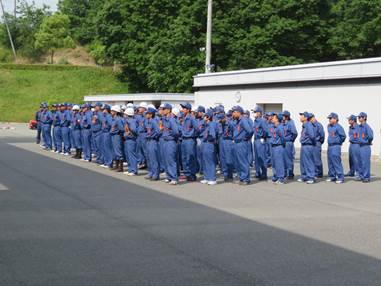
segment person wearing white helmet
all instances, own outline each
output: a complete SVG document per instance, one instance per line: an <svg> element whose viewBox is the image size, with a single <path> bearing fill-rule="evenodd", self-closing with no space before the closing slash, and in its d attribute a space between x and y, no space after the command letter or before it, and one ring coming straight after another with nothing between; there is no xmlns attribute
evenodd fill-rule
<svg viewBox="0 0 381 286"><path fill-rule="evenodd" d="M124 131L124 129L123 118L120 116L121 110L120 106L116 105L111 108L112 122L112 126L110 132L111 136L111 140L113 148L114 154L115 167L112 169L118 172L123 172L123 151L122 138Z"/></svg>
<svg viewBox="0 0 381 286"><path fill-rule="evenodd" d="M138 111L135 117L138 123L138 129L137 148L137 152L139 169L144 169L147 167L146 162L147 155L146 140L146 131L144 127L144 123L145 117L144 115L147 110L148 106L146 102L141 102L138 107Z"/></svg>
<svg viewBox="0 0 381 286"><path fill-rule="evenodd" d="M134 117L135 112L133 108L129 107L124 112L125 116L124 125L124 150L127 161L127 166L128 170L124 173L129 176L133 176L137 175L138 171L138 164L136 150L137 141L138 133L138 125L137 121Z"/></svg>
<svg viewBox="0 0 381 286"><path fill-rule="evenodd" d="M80 122L81 121L80 108L78 105L74 105L72 109L71 124L71 133L73 140L73 148L75 148L76 152L74 156L71 156L76 159L80 159L81 158L82 148L81 127Z"/></svg>
<svg viewBox="0 0 381 286"><path fill-rule="evenodd" d="M132 103L128 103L126 106L126 108L130 108L134 109L134 104Z"/></svg>

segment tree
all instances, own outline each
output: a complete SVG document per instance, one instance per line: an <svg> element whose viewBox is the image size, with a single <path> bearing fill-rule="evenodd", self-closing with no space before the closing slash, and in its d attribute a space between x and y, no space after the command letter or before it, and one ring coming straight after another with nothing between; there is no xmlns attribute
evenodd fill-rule
<svg viewBox="0 0 381 286"><path fill-rule="evenodd" d="M39 30L35 35L36 43L35 42L36 47L48 52L50 52L51 59L51 63L53 64L54 58L54 54L57 49L64 48L74 48L75 46L74 42L69 33L69 17L66 15L58 14L58 13L44 18Z"/></svg>

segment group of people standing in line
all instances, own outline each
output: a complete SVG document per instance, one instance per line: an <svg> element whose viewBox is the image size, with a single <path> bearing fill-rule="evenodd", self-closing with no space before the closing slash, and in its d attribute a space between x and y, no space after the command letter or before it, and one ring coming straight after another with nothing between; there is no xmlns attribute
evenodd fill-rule
<svg viewBox="0 0 381 286"><path fill-rule="evenodd" d="M289 112L275 113L264 113L260 106L253 109L255 120L251 119L251 113L240 106L234 106L228 111L221 105L208 109L201 106L193 108L190 103L181 104L181 110L165 102L158 109L143 102L136 106L130 103L125 106L112 106L98 102L93 106L88 103L82 105L62 104L53 104L50 110L48 103L42 103L36 114L37 127L37 142L47 150L69 156L74 148L73 158L96 163L102 167L124 173L129 176L137 176L140 169L148 169L147 179L155 181L160 180L160 173L166 173L163 181L171 185L177 185L179 181L197 181L197 174L203 175L202 184L217 185L217 172L222 174L225 182L236 182L241 185L248 185L251 181L251 168L255 167L255 178L268 181L268 169L272 168L271 182L281 185L294 178L295 142L299 134ZM335 112L328 115L327 137L323 126L312 113L304 112L299 114L302 127L300 138L300 177L297 182L312 184L319 178L323 178L322 147L326 140L328 144L328 182L344 183L344 176L355 177L356 181L371 182L371 147L373 139L373 131L367 123L367 113L361 112L358 116L352 115L348 117L349 156L350 169L348 173L344 174L341 156L342 145L347 138L344 128L339 124L339 117Z"/></svg>

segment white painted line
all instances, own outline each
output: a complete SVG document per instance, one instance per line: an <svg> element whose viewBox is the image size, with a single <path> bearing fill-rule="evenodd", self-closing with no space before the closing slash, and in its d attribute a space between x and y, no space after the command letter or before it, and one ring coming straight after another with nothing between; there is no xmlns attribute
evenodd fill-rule
<svg viewBox="0 0 381 286"><path fill-rule="evenodd" d="M8 191L9 190L5 185L0 182L0 191Z"/></svg>

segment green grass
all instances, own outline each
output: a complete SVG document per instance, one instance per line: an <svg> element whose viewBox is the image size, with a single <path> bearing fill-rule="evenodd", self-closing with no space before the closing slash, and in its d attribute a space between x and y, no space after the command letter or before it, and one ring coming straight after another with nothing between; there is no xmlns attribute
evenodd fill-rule
<svg viewBox="0 0 381 286"><path fill-rule="evenodd" d="M127 84L118 81L110 69L105 69L85 67L59 66L38 66L32 65L29 67L26 65L0 65L0 121L7 122L26 122L33 118L35 111L39 108L39 104L44 101L50 103L63 102L82 103L85 95L128 93L128 88Z"/></svg>

